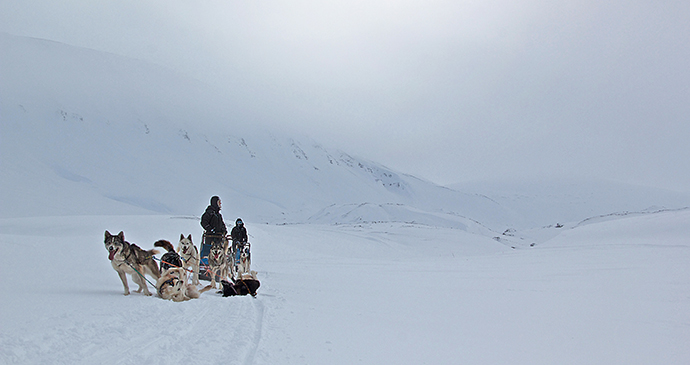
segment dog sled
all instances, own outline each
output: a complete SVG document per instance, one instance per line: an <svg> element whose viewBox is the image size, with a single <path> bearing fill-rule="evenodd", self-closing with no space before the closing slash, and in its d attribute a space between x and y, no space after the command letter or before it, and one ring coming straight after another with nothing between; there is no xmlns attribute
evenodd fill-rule
<svg viewBox="0 0 690 365"><path fill-rule="evenodd" d="M252 280L253 274L250 267L251 259L251 243L247 242L234 242L229 245L230 236L218 235L212 235L204 233L201 239L201 251L199 265L199 279L214 282L220 282L226 279L228 275L233 283L239 280ZM225 253L226 270L216 272L214 281L214 272L212 269L212 249L214 245L222 245ZM226 277L218 273L227 273Z"/></svg>

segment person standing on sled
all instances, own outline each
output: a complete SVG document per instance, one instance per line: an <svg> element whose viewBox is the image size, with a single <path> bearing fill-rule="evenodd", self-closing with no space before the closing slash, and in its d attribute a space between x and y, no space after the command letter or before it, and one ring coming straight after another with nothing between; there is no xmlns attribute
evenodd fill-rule
<svg viewBox="0 0 690 365"><path fill-rule="evenodd" d="M201 257L209 256L208 255L212 244L223 240L227 234L227 229L220 212L221 208L221 199L217 196L213 196L210 201L210 205L206 209L201 218L201 225L205 231L205 236L204 245L202 248Z"/></svg>
<svg viewBox="0 0 690 365"><path fill-rule="evenodd" d="M232 247L234 260L234 266L238 265L240 260L241 248L247 243L248 239L247 231L243 224L242 218L237 218L236 223L231 232L231 236L233 243Z"/></svg>

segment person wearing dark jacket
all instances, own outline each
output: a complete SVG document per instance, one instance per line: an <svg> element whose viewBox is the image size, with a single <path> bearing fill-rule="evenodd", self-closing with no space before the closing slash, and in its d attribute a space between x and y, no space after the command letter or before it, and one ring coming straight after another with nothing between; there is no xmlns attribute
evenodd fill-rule
<svg viewBox="0 0 690 365"><path fill-rule="evenodd" d="M207 236L210 235L214 235L223 236L227 234L227 229L222 216L220 212L221 208L221 201L218 196L214 196L211 198L210 205L206 209L201 218L201 225L204 229Z"/></svg>
<svg viewBox="0 0 690 365"><path fill-rule="evenodd" d="M231 233L231 237L233 242L232 250L234 254L235 261L235 265L239 264L240 256L240 248L246 244L248 240L248 237L246 229L243 224L242 218L237 218L236 224L232 229Z"/></svg>
<svg viewBox="0 0 690 365"><path fill-rule="evenodd" d="M236 225L233 228L231 232L231 236L234 243L235 242L239 241L241 243L246 243L248 240L247 232L245 226L244 228L243 222L239 217L236 221Z"/></svg>
<svg viewBox="0 0 690 365"><path fill-rule="evenodd" d="M200 223L205 232L200 249L201 267L208 264L208 257L212 245L217 242L221 242L226 243L227 229L220 212L221 208L221 199L217 196L213 196L210 201L210 204L202 215ZM211 277L203 270L199 270L199 277L204 280L211 280Z"/></svg>

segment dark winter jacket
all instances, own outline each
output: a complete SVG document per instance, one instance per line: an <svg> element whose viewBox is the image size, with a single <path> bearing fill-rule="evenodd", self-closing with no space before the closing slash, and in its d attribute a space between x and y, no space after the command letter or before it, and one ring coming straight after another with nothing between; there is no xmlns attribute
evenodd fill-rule
<svg viewBox="0 0 690 365"><path fill-rule="evenodd" d="M240 241L238 242L246 243L248 240L246 228L242 225L243 226L235 225L231 231L231 235L233 242Z"/></svg>
<svg viewBox="0 0 690 365"><path fill-rule="evenodd" d="M219 209L210 205L206 209L201 218L201 225L205 231L207 235L211 234L216 235L227 235L227 229L222 216Z"/></svg>

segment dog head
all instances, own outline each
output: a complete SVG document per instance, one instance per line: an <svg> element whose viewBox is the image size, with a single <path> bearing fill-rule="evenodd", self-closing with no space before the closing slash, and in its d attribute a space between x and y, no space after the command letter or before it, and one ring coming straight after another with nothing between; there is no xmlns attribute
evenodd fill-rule
<svg viewBox="0 0 690 365"><path fill-rule="evenodd" d="M104 241L105 247L109 252L109 260L113 260L117 254L121 255L125 248L126 242L124 237L124 233L122 231L117 235L111 235L106 229L105 233L105 237Z"/></svg>
<svg viewBox="0 0 690 365"><path fill-rule="evenodd" d="M182 234L181 233L180 238L177 250L180 254L184 256L188 256L192 254L194 247L192 240L192 236L190 233L188 237L186 237Z"/></svg>
<svg viewBox="0 0 690 365"><path fill-rule="evenodd" d="M169 251L162 256L160 261L160 265L161 271L165 270L172 267L182 267L183 265L182 260L179 254L174 251Z"/></svg>
<svg viewBox="0 0 690 365"><path fill-rule="evenodd" d="M219 260L225 256L227 249L226 251L226 246L223 242L219 241L214 241L210 249L210 252L209 256L213 257L215 260Z"/></svg>

